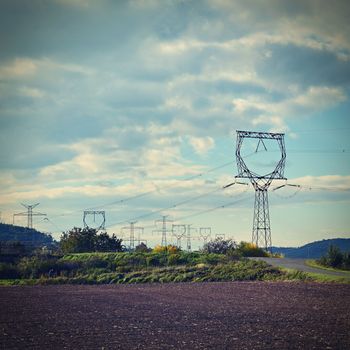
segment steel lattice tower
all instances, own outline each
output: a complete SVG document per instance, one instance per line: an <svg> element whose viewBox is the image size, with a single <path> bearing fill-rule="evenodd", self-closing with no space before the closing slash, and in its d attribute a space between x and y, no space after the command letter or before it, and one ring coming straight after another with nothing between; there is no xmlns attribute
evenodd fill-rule
<svg viewBox="0 0 350 350"><path fill-rule="evenodd" d="M132 252L135 248L135 241L138 242L138 246L141 242L140 233L142 232L143 234L144 228L142 227L136 227L135 225L136 221L132 222L130 222L130 226L126 227L122 227L121 232L122 236L126 230L129 234L129 248ZM137 238L136 240L135 235L137 233Z"/></svg>
<svg viewBox="0 0 350 350"><path fill-rule="evenodd" d="M13 224L15 224L15 220L14 220L16 216L27 216L27 227L31 229L33 228L33 216L46 216L46 214L41 213L37 212L33 212L33 208L37 207L40 203L32 204L34 205L29 205L21 203L21 205L25 207L27 210L27 212L25 212L13 214Z"/></svg>
<svg viewBox="0 0 350 350"><path fill-rule="evenodd" d="M167 235L168 231L169 233L173 231L167 228L167 223L171 223L172 222L171 220L167 220L168 215L163 215L162 218L162 220L157 220L155 221L155 225L157 225L157 223L162 223L162 229L160 230L156 230L152 232L160 232L162 233L161 246L167 246Z"/></svg>
<svg viewBox="0 0 350 350"><path fill-rule="evenodd" d="M211 227L201 227L199 230L200 237L203 239L205 245L207 243L209 238L211 235Z"/></svg>
<svg viewBox="0 0 350 350"><path fill-rule="evenodd" d="M176 239L176 246L180 248L181 248L181 238L183 238L186 232L186 225L182 224L173 224L172 227L172 234Z"/></svg>
<svg viewBox="0 0 350 350"><path fill-rule="evenodd" d="M255 190L255 195L254 214L252 236L252 242L259 247L263 247L266 251L271 251L272 244L269 212L268 193L268 189L273 180L286 180L284 173L286 154L284 140L284 134L280 133L254 132L237 130L237 136L236 157L238 173L237 178L248 178L252 184ZM281 157L273 171L264 175L260 175L250 170L249 170L240 153L242 144L245 138L258 139L258 147L261 142L266 149L263 140L265 139L274 140L278 143L281 153Z"/></svg>
<svg viewBox="0 0 350 350"><path fill-rule="evenodd" d="M86 221L86 217L89 215L93 215L93 221L96 222L96 215L101 215L102 219L101 224L98 226L96 228L97 231L104 230L105 230L105 224L106 220L105 215L105 211L86 210L85 209L83 216L83 221L85 229L88 225Z"/></svg>

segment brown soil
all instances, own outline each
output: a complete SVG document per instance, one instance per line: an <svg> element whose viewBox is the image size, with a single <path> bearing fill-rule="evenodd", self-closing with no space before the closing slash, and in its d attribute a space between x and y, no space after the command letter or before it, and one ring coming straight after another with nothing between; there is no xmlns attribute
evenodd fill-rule
<svg viewBox="0 0 350 350"><path fill-rule="evenodd" d="M350 349L350 285L305 283L232 282L227 283L128 285L80 286L48 286L0 287L0 349L219 349Z"/></svg>

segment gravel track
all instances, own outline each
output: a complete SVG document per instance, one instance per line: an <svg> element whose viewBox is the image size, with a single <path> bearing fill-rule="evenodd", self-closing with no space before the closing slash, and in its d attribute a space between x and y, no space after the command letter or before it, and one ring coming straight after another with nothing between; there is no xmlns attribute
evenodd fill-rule
<svg viewBox="0 0 350 350"><path fill-rule="evenodd" d="M301 271L322 274L330 276L337 276L345 278L350 280L350 272L344 271L335 271L319 268L308 266L306 263L306 259L292 258L266 258L261 257L257 258L251 258L251 259L264 261L271 265L279 267L285 267L283 268L293 269Z"/></svg>
<svg viewBox="0 0 350 350"><path fill-rule="evenodd" d="M202 283L86 286L79 285L4 287L0 287L0 339L1 349L350 349L350 285L282 282L229 282L227 283Z"/></svg>

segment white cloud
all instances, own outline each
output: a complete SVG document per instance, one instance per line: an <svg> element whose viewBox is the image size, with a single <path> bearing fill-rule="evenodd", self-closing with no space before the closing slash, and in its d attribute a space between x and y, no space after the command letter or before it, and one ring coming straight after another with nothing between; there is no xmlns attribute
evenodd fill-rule
<svg viewBox="0 0 350 350"><path fill-rule="evenodd" d="M36 61L31 59L23 58L15 58L13 61L7 64L0 67L0 77L6 78L7 77L22 77L34 75L37 71L38 69Z"/></svg>
<svg viewBox="0 0 350 350"><path fill-rule="evenodd" d="M339 88L323 86L311 86L305 91L297 90L297 95L292 95L278 102L268 102L262 97L258 95L249 95L244 98L233 99L232 103L237 114L243 116L250 116L258 113L258 115L252 118L251 122L253 126L265 124L270 125L273 131L288 131L288 120L301 118L315 112L324 110L346 100L347 98L343 89Z"/></svg>
<svg viewBox="0 0 350 350"><path fill-rule="evenodd" d="M191 137L190 136L189 141L195 152L201 155L204 155L211 149L215 146L215 142L213 138L208 136L209 137Z"/></svg>
<svg viewBox="0 0 350 350"><path fill-rule="evenodd" d="M72 73L88 74L92 74L93 72L92 68L87 68L77 64L67 63L63 63L46 57L38 59L34 59L28 58L22 57L24 58L16 58L9 62L0 66L0 77L7 78L32 78L35 76L62 71Z"/></svg>
<svg viewBox="0 0 350 350"><path fill-rule="evenodd" d="M45 92L39 89L25 86L24 86L19 89L19 93L25 96L31 97L34 98L40 98L38 99L45 97Z"/></svg>
<svg viewBox="0 0 350 350"><path fill-rule="evenodd" d="M325 175L321 176L305 176L297 178L289 179L287 183L301 185L303 190L307 190L311 189L314 191L321 191L338 192L346 192L350 191L350 176L334 175Z"/></svg>
<svg viewBox="0 0 350 350"><path fill-rule="evenodd" d="M307 110L321 110L332 106L344 101L347 98L345 92L341 88L322 86L311 86L305 93L295 97L290 103L303 107Z"/></svg>

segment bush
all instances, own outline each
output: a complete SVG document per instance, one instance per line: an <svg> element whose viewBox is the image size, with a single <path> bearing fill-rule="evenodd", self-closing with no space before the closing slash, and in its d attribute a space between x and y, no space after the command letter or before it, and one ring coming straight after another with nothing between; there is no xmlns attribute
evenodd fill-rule
<svg viewBox="0 0 350 350"><path fill-rule="evenodd" d="M173 245L162 246L158 245L153 248L153 252L158 253L164 253L175 254L180 252L182 250L178 247Z"/></svg>
<svg viewBox="0 0 350 350"><path fill-rule="evenodd" d="M16 266L6 263L0 263L0 279L16 279L20 278L20 274Z"/></svg>
<svg viewBox="0 0 350 350"><path fill-rule="evenodd" d="M327 255L327 261L329 266L334 267L339 267L342 265L343 261L343 255L339 248L335 246L331 245L329 248Z"/></svg>
<svg viewBox="0 0 350 350"><path fill-rule="evenodd" d="M142 242L141 244L140 242L140 244L136 246L135 251L135 252L140 253L147 253L152 251L152 249L150 248L148 248L146 244Z"/></svg>
<svg viewBox="0 0 350 350"><path fill-rule="evenodd" d="M146 259L147 254L145 253L130 253L127 252L123 253L119 253L114 256L113 267L113 268L118 270L119 271L129 271L136 268L142 267L146 267L147 264Z"/></svg>
<svg viewBox="0 0 350 350"><path fill-rule="evenodd" d="M106 268L110 265L109 264L108 260L102 259L104 258L94 257L94 256L84 262L83 265L84 268Z"/></svg>
<svg viewBox="0 0 350 350"><path fill-rule="evenodd" d="M242 252L236 249L237 250L228 250L226 254L227 259L230 261L236 261L240 260L243 256Z"/></svg>
<svg viewBox="0 0 350 350"><path fill-rule="evenodd" d="M335 268L350 269L350 252L348 252L342 253L340 249L336 246L330 245L326 255L322 256L318 261L319 264L326 266Z"/></svg>
<svg viewBox="0 0 350 350"><path fill-rule="evenodd" d="M26 257L22 258L18 264L18 268L23 278L38 278L44 274L49 274L49 272L55 270L56 264L57 259L47 259L37 256L30 257Z"/></svg>
<svg viewBox="0 0 350 350"><path fill-rule="evenodd" d="M346 253L344 253L343 258L343 265L345 269L350 269L350 252Z"/></svg>
<svg viewBox="0 0 350 350"><path fill-rule="evenodd" d="M146 258L147 266L150 267L155 267L160 266L160 259L158 255L151 255Z"/></svg>
<svg viewBox="0 0 350 350"><path fill-rule="evenodd" d="M268 255L268 253L261 248L257 247L255 244L242 241L237 248L238 252L240 252L241 253L243 257L267 257Z"/></svg>
<svg viewBox="0 0 350 350"><path fill-rule="evenodd" d="M217 238L213 241L211 241L205 244L202 250L205 253L226 254L229 250L235 250L236 248L236 243L232 240L231 239L225 240L221 238Z"/></svg>
<svg viewBox="0 0 350 350"><path fill-rule="evenodd" d="M168 257L168 265L170 266L182 264L184 263L184 261L181 256L180 254L170 254Z"/></svg>
<svg viewBox="0 0 350 350"><path fill-rule="evenodd" d="M222 255L211 253L210 254L206 254L201 257L201 259L200 259L202 263L206 263L212 265L216 265L220 263L224 263L226 261L226 257Z"/></svg>

